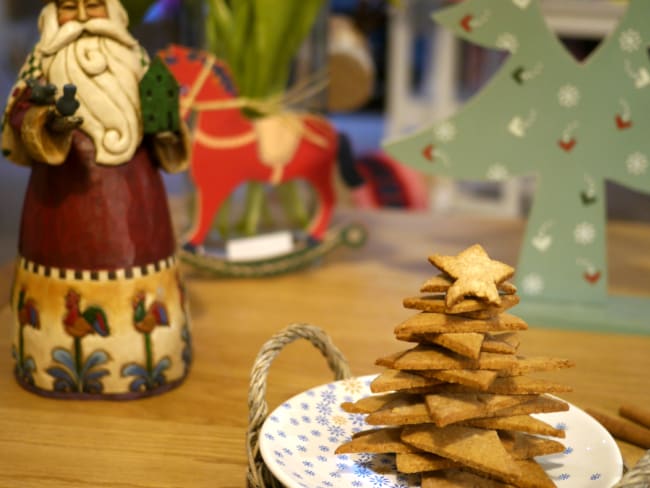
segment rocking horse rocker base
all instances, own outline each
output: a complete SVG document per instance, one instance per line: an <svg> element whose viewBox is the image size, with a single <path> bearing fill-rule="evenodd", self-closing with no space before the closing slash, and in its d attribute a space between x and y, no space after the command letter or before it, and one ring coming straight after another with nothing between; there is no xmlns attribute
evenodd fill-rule
<svg viewBox="0 0 650 488"><path fill-rule="evenodd" d="M316 241L307 239L302 245L298 245L294 251L265 259L258 259L235 261L219 256L199 252L195 247L187 244L181 249L179 256L183 261L216 276L223 277L242 278L263 277L283 274L306 268L315 264L322 258L336 249L342 246L353 248L361 247L365 243L367 236L366 230L361 224L352 223L340 228L331 229L322 240Z"/></svg>

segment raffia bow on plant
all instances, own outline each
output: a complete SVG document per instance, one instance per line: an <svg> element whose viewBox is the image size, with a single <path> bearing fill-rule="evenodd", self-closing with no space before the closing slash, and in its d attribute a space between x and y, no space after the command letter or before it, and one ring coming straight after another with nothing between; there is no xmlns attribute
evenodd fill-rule
<svg viewBox="0 0 650 488"><path fill-rule="evenodd" d="M181 110L184 118L190 110L200 112L238 109L246 113L254 113L253 129L250 133L227 137L216 137L198 132L194 135L209 147L220 148L229 147L238 147L251 142L256 139L260 139L260 146L265 147L264 140L273 140L277 134L277 130L266 131L260 127L264 125L268 126L269 118L285 127L283 132L288 132L292 141L297 144L302 137L321 147L326 147L328 141L302 123L302 119L307 115L304 111L295 109L308 99L321 92L328 86L327 73L323 70L308 78L301 80L285 92L272 95L262 98L256 98L241 96L231 99L203 101L196 101L196 97L202 85L205 81L216 58L209 55L206 59L204 69L188 94L180 100ZM290 156L286 155L283 159L288 160ZM261 159L273 160L273 157L265 158ZM281 161L276 164L280 164L287 161Z"/></svg>
<svg viewBox="0 0 650 488"><path fill-rule="evenodd" d="M313 76L307 79L301 80L286 91L263 98L255 98L243 96L228 100L218 100L206 102L195 102L196 93L191 93L180 103L184 112L189 109L198 110L221 110L238 108L251 111L261 116L274 115L289 110L293 111L293 107L298 105L326 89L328 83L326 70L321 70ZM213 62L215 58L211 57L209 61Z"/></svg>
<svg viewBox="0 0 650 488"><path fill-rule="evenodd" d="M236 135L224 136L209 135L197 127L194 136L197 141L207 147L214 149L232 149L256 142L259 153L260 161L274 170L270 182L275 185L281 181L286 164L293 158L298 146L303 138L320 147L326 148L330 142L304 123L310 115L294 108L321 91L327 86L327 77L324 70L307 79L302 80L285 92L258 99L242 96L230 99L221 99L197 101L198 95L213 69L217 60L213 55L206 55L202 70L186 95L181 98L180 102L183 118L190 112L240 110L244 113L255 113L250 130Z"/></svg>

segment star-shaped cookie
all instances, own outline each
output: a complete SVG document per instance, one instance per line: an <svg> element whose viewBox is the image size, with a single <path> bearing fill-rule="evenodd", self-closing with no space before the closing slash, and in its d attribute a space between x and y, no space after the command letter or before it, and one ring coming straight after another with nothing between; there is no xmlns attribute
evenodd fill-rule
<svg viewBox="0 0 650 488"><path fill-rule="evenodd" d="M515 269L508 265L491 259L481 245L475 244L455 256L444 256L437 254L429 256L429 261L435 266L455 280L446 293L446 307L452 307L466 297L476 297L484 300L488 303L497 305L501 302L497 285L512 277Z"/></svg>

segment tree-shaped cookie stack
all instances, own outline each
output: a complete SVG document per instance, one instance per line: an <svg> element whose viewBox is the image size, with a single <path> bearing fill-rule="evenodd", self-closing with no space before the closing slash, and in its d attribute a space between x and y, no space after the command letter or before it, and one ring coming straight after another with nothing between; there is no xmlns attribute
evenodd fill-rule
<svg viewBox="0 0 650 488"><path fill-rule="evenodd" d="M515 287L507 281L514 275L514 268L489 258L481 245L474 245L456 256L433 255L428 260L442 272L425 283L420 290L427 295L404 299L404 306L421 312L396 326L395 333L397 339L418 344L377 360L377 364L389 368L372 382L371 389L376 395L341 405L346 412L367 414L366 423L374 427L359 433L338 448L337 453L396 453L397 470L403 473L422 473L422 487L488 486L550 487L554 485L533 457L564 451L564 445L545 436L564 437L564 433L530 414L569 410L568 404L547 394L570 391L567 386L529 376L528 373L571 367L571 361L548 357L523 357L516 354L519 344L518 331L526 331L527 325L522 319L504 312L518 302Z"/></svg>

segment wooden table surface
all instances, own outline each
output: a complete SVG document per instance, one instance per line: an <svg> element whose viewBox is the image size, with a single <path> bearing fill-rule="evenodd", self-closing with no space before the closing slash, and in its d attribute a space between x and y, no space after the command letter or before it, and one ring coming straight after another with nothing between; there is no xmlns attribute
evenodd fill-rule
<svg viewBox="0 0 650 488"><path fill-rule="evenodd" d="M322 327L346 356L356 376L380 371L373 359L403 347L392 335L393 326L414 313L401 307L402 297L417 294L420 284L435 273L425 258L434 251L451 255L476 242L482 243L492 257L515 265L523 230L522 221L465 218L455 221L442 216L386 212L338 213L339 222L359 221L369 228L369 240L363 249L339 249L319 266L296 274L257 280L210 279L186 269L193 322L195 361L189 379L178 389L159 397L126 403L104 402L68 402L44 399L21 390L13 381L8 328L11 313L5 305L0 314L5 333L0 334L0 487L68 488L73 487L150 488L245 487L248 377L259 348L276 332L295 322L309 323ZM650 405L650 337L544 329L531 324L531 329L522 335L521 353L554 355L574 359L578 368L547 375L575 387L565 398L581 407L594 407L614 414L621 402ZM650 297L649 225L612 222L609 227L611 290ZM333 379L323 357L305 341L289 345L273 364L269 377L267 399L271 409L295 394ZM644 451L620 442L626 463L633 465ZM6 297L12 272L5 266L0 277L0 296Z"/></svg>

